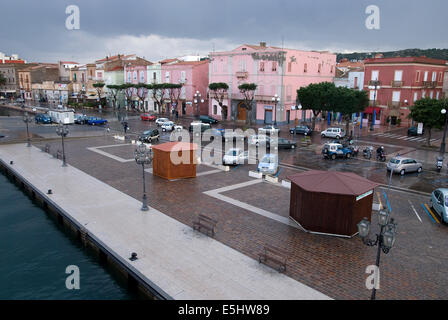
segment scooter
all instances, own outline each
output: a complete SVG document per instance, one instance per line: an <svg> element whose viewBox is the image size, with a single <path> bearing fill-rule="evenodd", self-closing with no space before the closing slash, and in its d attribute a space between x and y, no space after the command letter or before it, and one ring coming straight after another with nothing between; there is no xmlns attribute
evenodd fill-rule
<svg viewBox="0 0 448 320"><path fill-rule="evenodd" d="M371 159L371 158L373 151L373 147L371 146L366 147L363 151L363 154L364 158Z"/></svg>
<svg viewBox="0 0 448 320"><path fill-rule="evenodd" d="M384 153L385 152L379 152L381 153L377 153L376 158L376 160L378 160L382 162L385 162L386 161L386 157Z"/></svg>
<svg viewBox="0 0 448 320"><path fill-rule="evenodd" d="M437 158L437 171L440 172L442 168L443 164L443 157L439 156Z"/></svg>

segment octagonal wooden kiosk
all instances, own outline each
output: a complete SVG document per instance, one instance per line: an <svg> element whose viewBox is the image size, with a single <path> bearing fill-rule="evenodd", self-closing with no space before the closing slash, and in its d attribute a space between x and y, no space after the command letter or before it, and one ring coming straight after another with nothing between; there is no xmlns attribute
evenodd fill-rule
<svg viewBox="0 0 448 320"><path fill-rule="evenodd" d="M297 174L288 177L291 181L290 213L290 217L308 232L347 237L353 237L357 232L357 225L364 217L371 218L372 206L374 189L378 184L352 173L345 172L325 171L312 170Z"/></svg>
<svg viewBox="0 0 448 320"><path fill-rule="evenodd" d="M197 145L192 143L182 142L169 142L152 146L153 154L153 174L160 177L171 180L175 179L196 177L196 167L197 163L196 156Z"/></svg>

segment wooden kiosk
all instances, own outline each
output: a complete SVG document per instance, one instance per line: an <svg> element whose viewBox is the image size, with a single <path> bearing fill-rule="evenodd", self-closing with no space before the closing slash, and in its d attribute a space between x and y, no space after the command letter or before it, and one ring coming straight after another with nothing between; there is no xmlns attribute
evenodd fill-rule
<svg viewBox="0 0 448 320"><path fill-rule="evenodd" d="M357 225L364 217L371 218L372 206L374 189L378 184L352 173L345 172L325 171L312 170L297 174L288 177L291 181L290 213L290 217L299 224L306 230L313 233L320 233L337 236L352 237L357 233Z"/></svg>
<svg viewBox="0 0 448 320"><path fill-rule="evenodd" d="M175 179L196 177L196 168L197 162L196 155L197 145L192 143L182 142L169 142L152 146L153 154L153 174L160 177L171 180Z"/></svg>

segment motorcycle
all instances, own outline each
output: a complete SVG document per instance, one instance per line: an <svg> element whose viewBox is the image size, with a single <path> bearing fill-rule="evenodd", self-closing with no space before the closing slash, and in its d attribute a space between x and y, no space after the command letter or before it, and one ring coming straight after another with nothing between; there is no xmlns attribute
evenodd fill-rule
<svg viewBox="0 0 448 320"><path fill-rule="evenodd" d="M363 151L363 154L364 158L369 159L371 159L374 148L371 146L366 147Z"/></svg>
<svg viewBox="0 0 448 320"><path fill-rule="evenodd" d="M437 158L437 171L440 172L442 168L443 164L443 157L439 156Z"/></svg>
<svg viewBox="0 0 448 320"><path fill-rule="evenodd" d="M377 153L376 160L379 161L384 162L386 161L386 157L384 153L385 152L379 152L381 153Z"/></svg>

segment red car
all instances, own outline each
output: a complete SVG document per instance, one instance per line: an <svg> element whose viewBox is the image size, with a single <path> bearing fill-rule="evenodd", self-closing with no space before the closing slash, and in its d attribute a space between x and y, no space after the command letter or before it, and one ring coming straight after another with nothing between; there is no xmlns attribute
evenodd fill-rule
<svg viewBox="0 0 448 320"><path fill-rule="evenodd" d="M146 121L155 121L156 117L153 115L146 113L144 113L140 115L141 120Z"/></svg>

